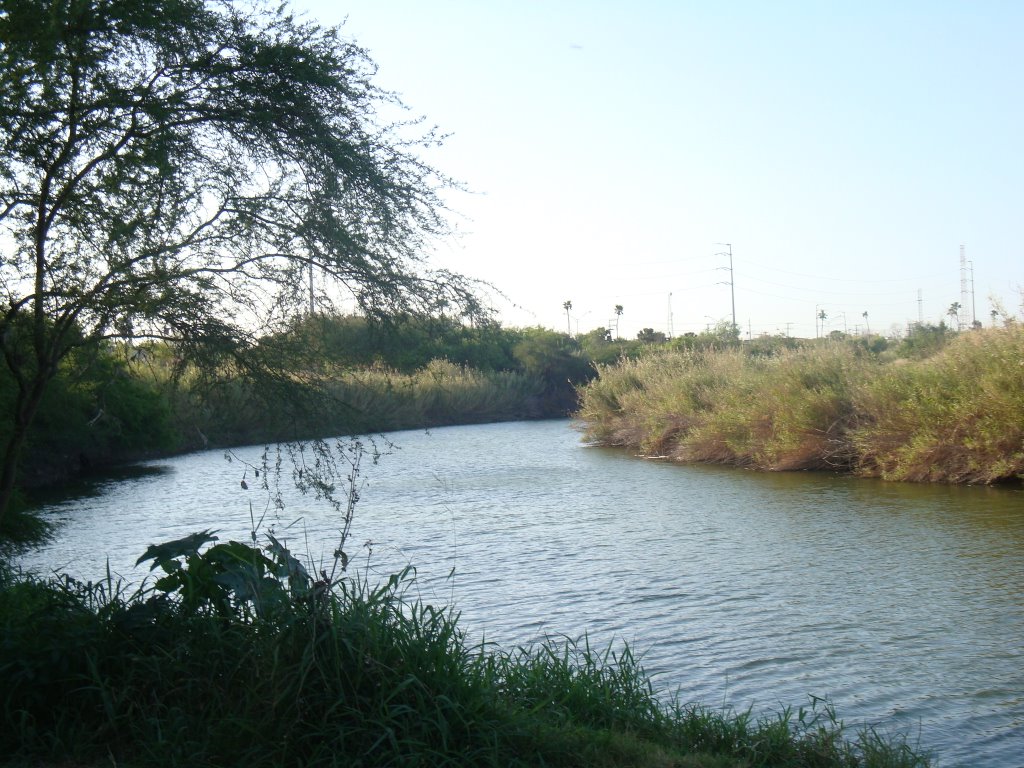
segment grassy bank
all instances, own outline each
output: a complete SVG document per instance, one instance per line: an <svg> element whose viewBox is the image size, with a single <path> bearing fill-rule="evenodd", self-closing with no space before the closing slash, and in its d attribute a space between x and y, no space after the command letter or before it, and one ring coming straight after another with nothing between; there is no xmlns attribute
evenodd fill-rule
<svg viewBox="0 0 1024 768"><path fill-rule="evenodd" d="M146 554L162 578L128 594L118 583L82 584L69 579L42 581L0 571L0 758L7 765L242 766L538 766L637 766L727 768L754 766L926 766L929 761L899 738L884 737L870 729L849 733L827 706L757 719L748 714L661 703L630 650L597 652L584 642L551 644L511 651L469 645L452 611L403 598L406 574L374 589L359 580L314 578L276 541L263 550L235 542L213 545L205 534L151 548Z"/></svg>
<svg viewBox="0 0 1024 768"><path fill-rule="evenodd" d="M186 378L174 386L167 380L154 384L165 389L172 408L175 429L184 448L260 443L385 431L536 418L553 415L543 399L544 385L537 377L514 371L482 371L459 366L444 360L436 360L410 374L379 367L321 372L314 381L297 374L266 385L255 386L250 382L226 374L209 383Z"/></svg>
<svg viewBox="0 0 1024 768"><path fill-rule="evenodd" d="M87 470L145 458L205 448L434 426L538 418L565 414L545 399L545 382L538 376L516 371L479 371L438 359L409 374L377 366L364 369L327 369L313 378L299 374L284 375L275 380L252 382L225 365L212 377L188 370L176 373L171 362L158 357L127 365L110 355L83 372L70 370L56 380L45 400L21 462L21 477L26 488L62 481ZM0 381L0 407L13 396L11 382ZM4 439L7 426L0 429L0 440Z"/></svg>
<svg viewBox="0 0 1024 768"><path fill-rule="evenodd" d="M832 469L895 480L970 483L993 483L1024 480L1024 328L1014 325L961 334L930 356L905 358L879 353L847 341L826 341L760 355L744 349L659 351L635 360L599 367L599 378L583 388L579 419L589 440L682 461L726 463L766 470Z"/></svg>

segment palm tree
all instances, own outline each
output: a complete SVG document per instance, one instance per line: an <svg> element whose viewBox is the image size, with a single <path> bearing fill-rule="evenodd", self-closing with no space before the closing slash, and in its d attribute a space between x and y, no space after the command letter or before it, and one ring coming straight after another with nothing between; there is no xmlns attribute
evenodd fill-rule
<svg viewBox="0 0 1024 768"><path fill-rule="evenodd" d="M566 312L567 320L568 335L572 337L571 322L569 313L572 308L572 304L571 300L566 300L563 304L563 308Z"/></svg>
<svg viewBox="0 0 1024 768"><path fill-rule="evenodd" d="M865 320L866 326L866 331L867 335L870 335L870 328L868 320L869 313L865 310L862 314L862 316Z"/></svg>
<svg viewBox="0 0 1024 768"><path fill-rule="evenodd" d="M820 320L821 324L821 333L825 332L824 331L824 325L827 318L827 314L825 310L821 309L818 313L816 317L817 320Z"/></svg>
<svg viewBox="0 0 1024 768"><path fill-rule="evenodd" d="M616 317L616 328L615 326L616 339L620 338L619 337L619 318L624 310L622 304L618 304L614 306L614 310Z"/></svg>

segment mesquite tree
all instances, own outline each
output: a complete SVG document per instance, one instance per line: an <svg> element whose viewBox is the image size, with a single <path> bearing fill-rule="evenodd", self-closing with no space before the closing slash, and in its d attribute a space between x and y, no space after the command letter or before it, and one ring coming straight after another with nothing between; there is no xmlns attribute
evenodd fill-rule
<svg viewBox="0 0 1024 768"><path fill-rule="evenodd" d="M272 324L315 305L323 309L343 291L368 315L408 312L431 306L473 305L471 285L457 274L426 271L420 256L424 239L444 231L442 190L451 183L417 158L418 148L436 140L430 132L411 138L409 123L384 123L381 106L398 102L371 83L375 67L364 51L332 29L294 18L287 10L212 0L0 0L0 351L16 387L0 479L0 526L14 486L17 459L43 394L63 359L77 347L141 338L166 339L183 359L205 347L239 353Z"/></svg>

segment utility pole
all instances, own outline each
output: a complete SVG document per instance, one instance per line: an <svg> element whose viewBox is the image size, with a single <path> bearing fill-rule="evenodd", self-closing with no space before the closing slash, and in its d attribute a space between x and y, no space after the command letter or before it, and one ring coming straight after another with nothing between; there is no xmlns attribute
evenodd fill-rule
<svg viewBox="0 0 1024 768"><path fill-rule="evenodd" d="M968 297L967 282L967 264L965 254L965 247L962 243L960 246L960 261L961 283L961 306L966 310ZM957 331L962 330L964 323L957 314Z"/></svg>
<svg viewBox="0 0 1024 768"><path fill-rule="evenodd" d="M736 320L734 284L733 259L731 243L716 243L716 245L723 245L728 248L728 252L720 252L715 255L727 255L729 259L729 264L728 268L729 274L729 280L726 284L730 285L732 317L732 326L734 334L738 333L738 328ZM717 269L726 269L726 267L720 267Z"/></svg>
<svg viewBox="0 0 1024 768"><path fill-rule="evenodd" d="M972 327L976 327L977 323L975 307L975 286L973 260L968 261L970 273L971 297L971 305Z"/></svg>
<svg viewBox="0 0 1024 768"><path fill-rule="evenodd" d="M672 298L672 294L670 291L668 294L668 339L672 340L673 334L673 321Z"/></svg>

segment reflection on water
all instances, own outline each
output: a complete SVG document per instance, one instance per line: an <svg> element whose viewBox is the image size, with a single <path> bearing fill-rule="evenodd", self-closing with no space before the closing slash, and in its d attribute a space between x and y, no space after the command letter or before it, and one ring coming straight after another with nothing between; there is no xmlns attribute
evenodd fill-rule
<svg viewBox="0 0 1024 768"><path fill-rule="evenodd" d="M413 563L419 572L416 588L425 599L456 603L471 637L510 646L551 636L588 634L593 644L625 639L640 651L660 690L685 700L770 711L808 703L809 694L831 698L847 722L867 722L905 729L941 754L941 765L1003 766L1016 764L1024 750L1024 493L1018 490L896 484L807 473L766 474L719 467L687 467L634 458L618 451L585 447L564 421L451 428L392 435L398 449L367 470L350 546L357 565L375 578ZM65 522L57 542L23 561L36 570L62 569L89 579L102 575L106 555L115 571L141 578L132 565L147 544L217 526L223 538L248 536L251 506L257 518L268 508L263 496L240 488L241 468L212 451L152 464L164 470L105 484L100 494L51 505L46 513ZM292 498L285 517L269 516L265 523L313 558L326 558L335 547L339 522L331 511L302 498Z"/></svg>

